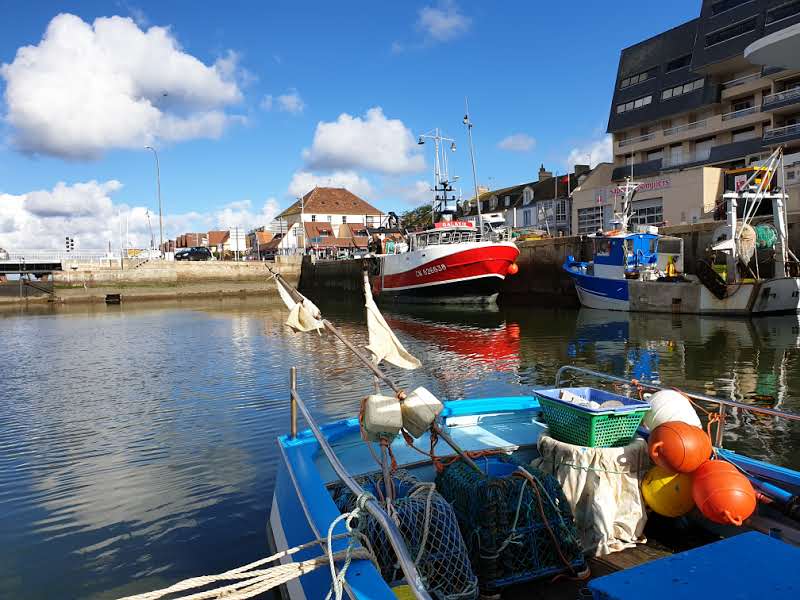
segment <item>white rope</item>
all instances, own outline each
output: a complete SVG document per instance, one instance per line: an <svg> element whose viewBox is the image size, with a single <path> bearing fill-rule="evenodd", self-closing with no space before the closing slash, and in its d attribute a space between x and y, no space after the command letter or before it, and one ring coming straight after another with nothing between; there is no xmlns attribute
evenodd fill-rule
<svg viewBox="0 0 800 600"><path fill-rule="evenodd" d="M356 498L356 505L353 510L338 517L330 524L327 536L327 549L332 580L331 588L326 596L325 600L330 600L333 596L334 600L342 600L346 573L354 556L356 542L359 538L366 519L360 518L362 512L365 512L365 506L368 501L375 498L370 492L364 491ZM335 556L332 552L333 531L338 523L344 520L350 538L346 550L342 553L336 553L344 555L344 562L337 574L335 563ZM355 520L357 525L352 525Z"/></svg>
<svg viewBox="0 0 800 600"><path fill-rule="evenodd" d="M190 578L163 589L126 597L119 600L157 600L164 597L221 582L234 581L223 586L176 597L182 600L202 600L224 596L225 600L241 600L253 597L325 565L344 560L349 564L351 560L371 559L369 551L349 548L345 551L331 554L330 552L320 556L302 561L276 565L266 569L256 568L316 545L321 545L322 539L309 542L275 554L271 556L220 574ZM350 533L328 536L328 549L334 539L349 537Z"/></svg>

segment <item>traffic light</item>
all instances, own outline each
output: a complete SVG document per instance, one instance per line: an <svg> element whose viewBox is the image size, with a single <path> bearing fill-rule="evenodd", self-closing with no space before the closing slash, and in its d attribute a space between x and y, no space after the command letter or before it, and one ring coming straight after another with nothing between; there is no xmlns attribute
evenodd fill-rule
<svg viewBox="0 0 800 600"><path fill-rule="evenodd" d="M68 237L70 236L65 236L65 242L66 252L69 252L74 251L74 238Z"/></svg>

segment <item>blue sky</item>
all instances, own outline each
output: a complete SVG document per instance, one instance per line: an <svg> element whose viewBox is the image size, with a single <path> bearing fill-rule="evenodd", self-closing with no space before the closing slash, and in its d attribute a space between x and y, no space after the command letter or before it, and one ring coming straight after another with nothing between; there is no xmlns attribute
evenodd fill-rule
<svg viewBox="0 0 800 600"><path fill-rule="evenodd" d="M313 182L354 183L355 190L382 209L405 210L425 198L423 181L430 181L430 150L404 145L411 137L437 126L458 140L459 150L452 158L451 171L460 174L469 194L469 160L462 123L464 96L470 101L480 182L496 188L534 178L540 163L562 173L574 155L603 157L605 129L620 49L697 16L699 0L667 2L619 1L612 13L607 2L453 2L90 2L1 2L0 47L2 110L0 157L0 245L47 246L46 231L72 229L99 244L111 228L92 234L92 216L129 212L139 232L143 207L156 211L152 155L142 148L148 142L159 148L167 230L244 219L264 219ZM115 15L133 19L102 37L94 19ZM58 13L69 13L76 18L58 21L58 45L42 39ZM176 54L203 64L162 74ZM146 51L156 44L154 26L174 47L161 53ZM17 53L23 46L39 47L32 61ZM85 62L70 57L74 46L89 54ZM102 67L110 50L117 57L108 68ZM95 188L75 189L74 185L97 181ZM134 38L144 51L131 50Z"/></svg>

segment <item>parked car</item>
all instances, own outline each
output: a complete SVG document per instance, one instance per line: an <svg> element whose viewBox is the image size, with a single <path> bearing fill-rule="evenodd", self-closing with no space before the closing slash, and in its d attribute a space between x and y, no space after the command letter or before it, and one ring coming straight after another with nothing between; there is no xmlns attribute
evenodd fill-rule
<svg viewBox="0 0 800 600"><path fill-rule="evenodd" d="M192 247L191 248L187 248L176 251L175 256L175 261L204 261L213 260L213 256L208 247Z"/></svg>

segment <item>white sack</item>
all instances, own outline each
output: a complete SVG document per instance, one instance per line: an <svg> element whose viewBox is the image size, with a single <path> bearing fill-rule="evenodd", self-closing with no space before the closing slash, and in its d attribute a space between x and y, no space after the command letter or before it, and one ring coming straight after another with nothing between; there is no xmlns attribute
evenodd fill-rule
<svg viewBox="0 0 800 600"><path fill-rule="evenodd" d="M649 467L646 441L637 438L624 448L588 448L560 442L551 437L543 435L539 438L538 447L541 457L534 460L532 466L555 476L561 485L575 517L577 529L584 553L588 555L600 556L635 546L646 541L642 534L646 523L646 514L643 499L640 492L640 485Z"/></svg>
<svg viewBox="0 0 800 600"><path fill-rule="evenodd" d="M288 291L276 276L275 281L281 298L286 305L290 312L286 324L296 332L304 332L322 329L324 324L319 318L321 314L320 310L311 301L304 297L302 302L296 302Z"/></svg>

